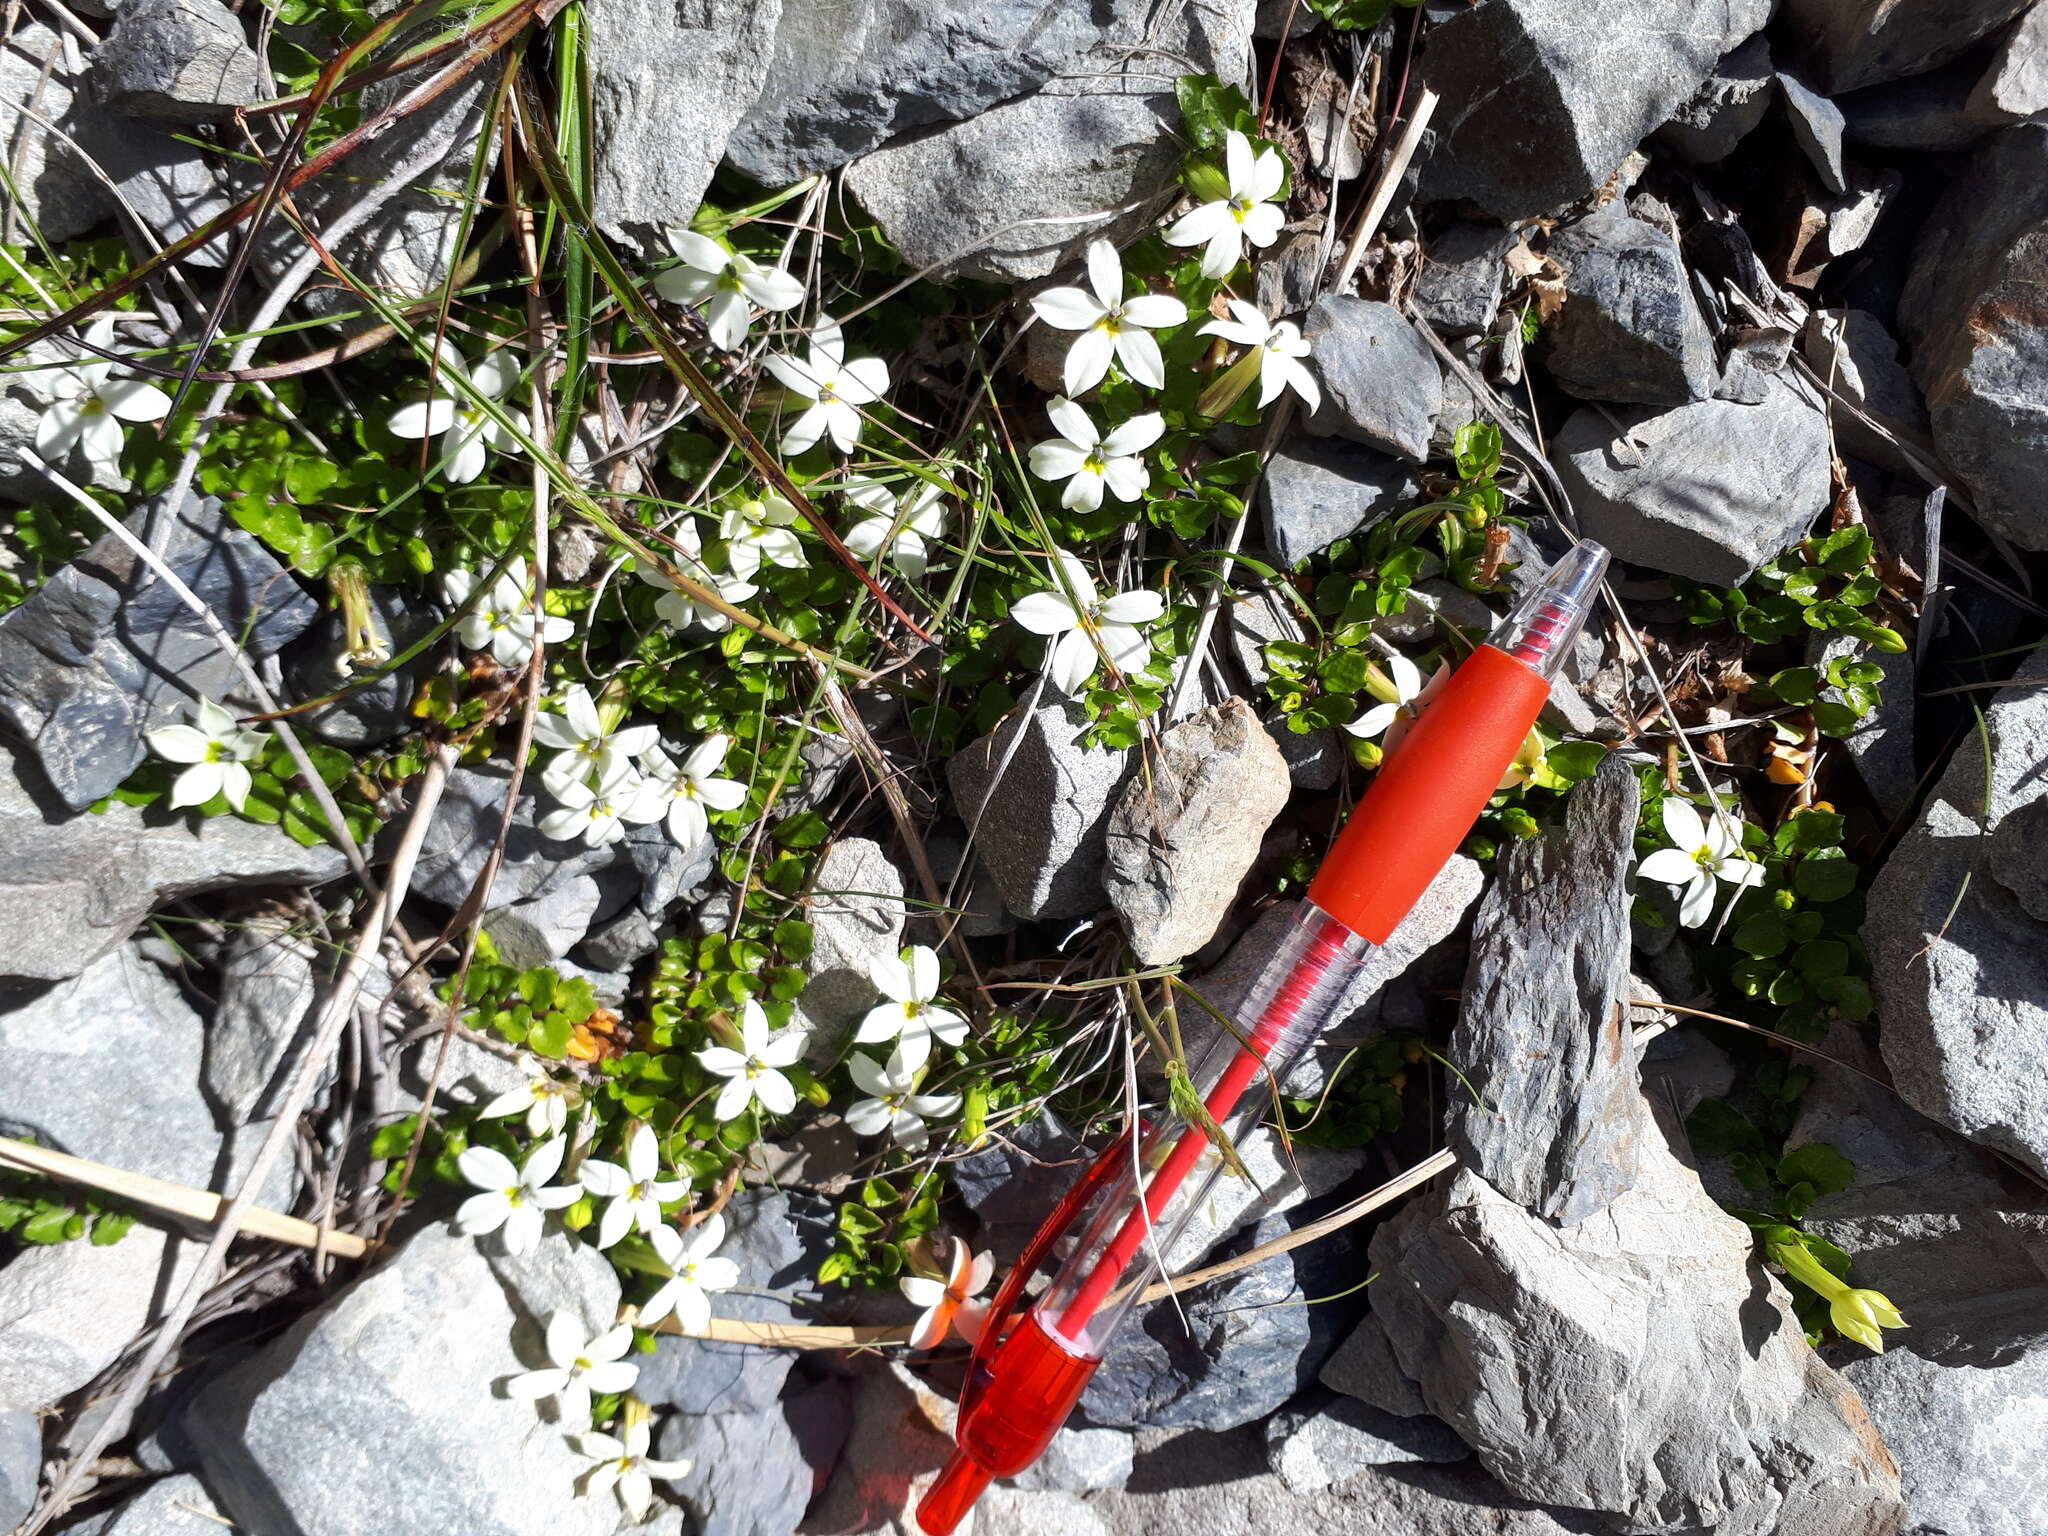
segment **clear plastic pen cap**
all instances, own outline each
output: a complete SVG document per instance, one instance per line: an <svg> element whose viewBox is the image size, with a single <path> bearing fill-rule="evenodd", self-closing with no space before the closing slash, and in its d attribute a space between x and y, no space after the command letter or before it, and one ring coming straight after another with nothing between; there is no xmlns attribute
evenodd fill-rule
<svg viewBox="0 0 2048 1536"><path fill-rule="evenodd" d="M1490 636L1488 643L1547 678L1554 676L1588 616L1609 560L1609 552L1597 543L1582 540L1557 564Z"/></svg>

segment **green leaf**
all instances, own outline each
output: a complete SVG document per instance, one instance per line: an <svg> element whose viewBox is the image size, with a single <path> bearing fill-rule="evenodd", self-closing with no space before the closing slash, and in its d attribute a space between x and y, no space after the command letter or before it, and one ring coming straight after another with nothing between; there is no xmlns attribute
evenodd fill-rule
<svg viewBox="0 0 2048 1536"><path fill-rule="evenodd" d="M1801 666L1785 669L1773 675L1768 682L1769 689L1784 703L1796 705L1812 703L1818 696L1819 678L1814 668Z"/></svg>
<svg viewBox="0 0 2048 1536"><path fill-rule="evenodd" d="M526 1045L538 1055L552 1059L560 1059L565 1056L568 1045L573 1037L574 1026L571 1020L561 1013L550 1012L534 1020L527 1030Z"/></svg>
<svg viewBox="0 0 2048 1536"><path fill-rule="evenodd" d="M102 1212L94 1219L90 1232L90 1245L104 1247L119 1242L134 1225L136 1218L132 1212Z"/></svg>
<svg viewBox="0 0 2048 1536"><path fill-rule="evenodd" d="M1831 701L1821 701L1813 704L1812 711L1815 725L1823 735L1839 738L1852 733L1860 723L1862 713L1843 702Z"/></svg>
<svg viewBox="0 0 2048 1536"><path fill-rule="evenodd" d="M1498 470L1502 448L1501 434L1497 426L1487 422L1473 421L1459 428L1454 437L1453 458L1460 477L1466 480L1479 480L1493 476Z"/></svg>
<svg viewBox="0 0 2048 1536"><path fill-rule="evenodd" d="M1577 740L1561 742L1547 750L1544 759L1552 774L1567 784L1575 784L1591 778L1608 756L1607 747L1601 742Z"/></svg>
<svg viewBox="0 0 2048 1536"><path fill-rule="evenodd" d="M69 1206L51 1206L40 1210L20 1227L19 1236L30 1244L48 1245L64 1241L69 1234L67 1229L74 1213Z"/></svg>
<svg viewBox="0 0 2048 1536"><path fill-rule="evenodd" d="M1850 956L1846 944L1833 939L1818 939L1803 945L1794 954L1792 964L1802 977L1817 982L1839 977L1846 973Z"/></svg>
<svg viewBox="0 0 2048 1536"><path fill-rule="evenodd" d="M1822 1000L1833 1006L1845 1017L1855 1022L1863 1022L1869 1018L1875 1007L1874 998L1868 982L1861 977L1842 975L1818 981L1815 990Z"/></svg>
<svg viewBox="0 0 2048 1536"><path fill-rule="evenodd" d="M1823 848L1810 853L1799 861L1793 872L1793 888L1802 897L1820 903L1838 900L1854 891L1859 874L1859 867L1846 859L1839 849Z"/></svg>
<svg viewBox="0 0 2048 1536"><path fill-rule="evenodd" d="M1777 956L1787 948L1790 941L1789 926L1783 914L1773 910L1766 910L1744 919L1735 926L1731 937L1736 946L1752 956L1766 958Z"/></svg>
<svg viewBox="0 0 2048 1536"><path fill-rule="evenodd" d="M1777 1173L1780 1182L1788 1184L1803 1182L1810 1184L1819 1195L1830 1195L1848 1188L1854 1177L1854 1164L1837 1149L1826 1143L1814 1141L1788 1152L1779 1161Z"/></svg>
<svg viewBox="0 0 2048 1536"><path fill-rule="evenodd" d="M1846 575L1861 571L1870 564L1872 552L1872 539L1868 526L1861 524L1853 524L1828 535L1808 547L1810 557L1829 574Z"/></svg>
<svg viewBox="0 0 2048 1536"><path fill-rule="evenodd" d="M1710 1156L1730 1156L1740 1152L1761 1150L1765 1144L1762 1134L1742 1112L1723 1099L1705 1099L1696 1107L1685 1121L1688 1136L1697 1153Z"/></svg>

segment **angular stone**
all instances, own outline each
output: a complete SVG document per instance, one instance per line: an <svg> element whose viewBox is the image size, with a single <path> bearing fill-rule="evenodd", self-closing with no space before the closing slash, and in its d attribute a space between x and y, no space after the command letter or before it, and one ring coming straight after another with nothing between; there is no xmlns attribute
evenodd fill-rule
<svg viewBox="0 0 2048 1536"><path fill-rule="evenodd" d="M106 1514L67 1529L67 1536L220 1536L232 1523L218 1511L202 1480L185 1472L160 1478Z"/></svg>
<svg viewBox="0 0 2048 1536"><path fill-rule="evenodd" d="M1123 1488L1129 1480L1134 1464L1134 1437L1117 1429L1071 1425L1061 1428L1039 1460L1009 1482L1011 1487L1023 1491L1057 1491L1076 1492Z"/></svg>
<svg viewBox="0 0 2048 1536"><path fill-rule="evenodd" d="M1013 715L993 732L959 752L947 764L947 775L958 813L973 831L975 845L1011 912L1028 919L1074 917L1096 910L1104 901L1107 826L1112 805L1135 767L1131 752L1076 744L1089 723L1078 705L1057 700Z"/></svg>
<svg viewBox="0 0 2048 1536"><path fill-rule="evenodd" d="M40 1419L27 1409L12 1408L0 1411L0 1520L11 1529L26 1518L33 1506L40 1480L42 1457L42 1436Z"/></svg>
<svg viewBox="0 0 2048 1536"><path fill-rule="evenodd" d="M0 725L28 747L60 800L80 811L116 788L148 756L144 731L188 717L194 695L217 699L241 689L240 675L199 617L116 536L108 533L0 620ZM313 601L253 536L229 524L219 502L208 497L167 518L160 501L129 516L126 527L161 553L164 561L254 657L267 656L301 633L318 613Z"/></svg>
<svg viewBox="0 0 2048 1536"><path fill-rule="evenodd" d="M484 914L483 925L505 964L521 970L550 965L581 943L607 899L599 880L588 874L578 874L549 883L541 892L527 900L491 908Z"/></svg>
<svg viewBox="0 0 2048 1536"><path fill-rule="evenodd" d="M1844 117L1842 109L1789 72L1779 71L1777 78L1795 139L1827 189L1838 194L1848 191L1842 148Z"/></svg>
<svg viewBox="0 0 2048 1536"><path fill-rule="evenodd" d="M1816 310L1801 336L1801 353L1833 391L1869 415L1887 431L1917 445L1925 444L1930 430L1926 406L1898 356L1898 345L1877 317L1864 310ZM1864 423L1854 411L1836 410L1833 427L1846 453L1901 473L1910 472L1910 463L1883 433Z"/></svg>
<svg viewBox="0 0 2048 1536"><path fill-rule="evenodd" d="M1977 148L1925 225L1899 311L1901 331L1911 348L1913 374L1926 396L1936 446L1971 492L1976 518L2027 550L2048 549L2048 522L2038 496L2038 467L2048 447L2048 320L2037 299L2048 273L2048 124L2030 123L1999 131Z"/></svg>
<svg viewBox="0 0 2048 1536"><path fill-rule="evenodd" d="M837 166L895 135L931 124L974 117L1067 71L1109 32L1119 7L1062 8L1049 13L1033 0L1003 0L966 10L929 0L783 0L772 58L759 96L728 139L726 157L736 169L766 186L780 186Z"/></svg>
<svg viewBox="0 0 2048 1536"><path fill-rule="evenodd" d="M593 213L606 234L637 246L643 254L668 255L663 227L686 228L725 151L728 136L754 104L769 73L783 0L695 0L685 7L668 0L611 0L589 12L586 24L593 133L606 152L594 158Z"/></svg>
<svg viewBox="0 0 2048 1536"><path fill-rule="evenodd" d="M1419 1462L1428 1463L1453 1462L1469 1458L1471 1451L1451 1428L1430 1416L1407 1418L1391 1415L1350 1397L1314 1389L1270 1419L1264 1426L1270 1467L1295 1493L1312 1493L1346 1481L1369 1467Z"/></svg>
<svg viewBox="0 0 2048 1536"><path fill-rule="evenodd" d="M71 65L77 50L49 27L24 17L0 49L0 137L7 147L10 194L5 239L23 241L30 221L46 240L59 243L83 233L112 213L112 199L79 150L90 153L95 146L73 144L82 121L91 116L89 97L72 108L82 89L81 71ZM46 494L47 483L34 476L29 494ZM45 121L39 123L21 110L25 104ZM45 124L53 124L63 132L54 135Z"/></svg>
<svg viewBox="0 0 2048 1536"><path fill-rule="evenodd" d="M1774 77L1767 38L1761 32L1723 56L1697 90L1656 134L1657 140L1694 164L1714 164L1725 158L1762 121L1771 103Z"/></svg>
<svg viewBox="0 0 2048 1536"><path fill-rule="evenodd" d="M862 1369L854 1382L852 1431L834 1474L805 1522L818 1531L861 1532L868 1536L916 1536L919 1530L913 1511L952 1451L953 1399L932 1389L898 1361ZM992 1487L978 1503L974 1529L1009 1530L1000 1522L1006 1500L1050 1496L1016 1495Z"/></svg>
<svg viewBox="0 0 2048 1536"><path fill-rule="evenodd" d="M2029 8L2001 42L1991 64L1972 91L1965 108L1965 117L1988 127L2024 120L2048 110L2048 14L2037 6Z"/></svg>
<svg viewBox="0 0 2048 1536"><path fill-rule="evenodd" d="M0 1269L0 1334L8 1343L0 1355L0 1411L39 1411L89 1383L119 1357L138 1334L172 1306L200 1256L198 1244L168 1237L162 1229L139 1222L117 1243L97 1248L85 1240L28 1247Z"/></svg>
<svg viewBox="0 0 2048 1536"><path fill-rule="evenodd" d="M786 1536L797 1528L813 1493L813 1473L779 1404L771 1403L764 1412L670 1413L661 1420L654 1453L661 1459L689 1461L690 1470L667 1485L693 1518L694 1536Z"/></svg>
<svg viewBox="0 0 2048 1536"><path fill-rule="evenodd" d="M230 1125L242 1125L258 1114L281 1087L279 1072L319 991L318 952L288 918L266 919L260 916L235 930L222 957L218 1007L212 1024L205 1032L204 1079L209 1098Z"/></svg>
<svg viewBox="0 0 2048 1536"><path fill-rule="evenodd" d="M130 116L180 123L223 121L264 95L264 71L238 20L215 0L128 0L91 58L91 78L98 97L110 109Z"/></svg>
<svg viewBox="0 0 2048 1536"><path fill-rule="evenodd" d="M1438 334L1447 337L1482 334L1491 328L1500 300L1506 276L1504 257L1517 241L1516 232L1488 224L1462 223L1452 225L1429 244L1412 296L1416 308Z"/></svg>
<svg viewBox="0 0 2048 1536"><path fill-rule="evenodd" d="M1141 966L1176 963L1213 938L1258 856L1265 833L1286 803L1290 788L1285 760L1246 702L1235 697L1170 726L1162 733L1149 777L1133 779L1114 806L1107 827L1106 887Z"/></svg>
<svg viewBox="0 0 2048 1536"><path fill-rule="evenodd" d="M1421 195L1428 199L1466 199L1503 222L1552 212L1604 185L1636 146L1694 96L1722 56L1760 31L1771 16L1769 0L1651 0L1613 27L1588 28L1569 0L1495 0L1455 11L1433 28L1416 75L1445 101L1434 120L1438 146L1422 168Z"/></svg>
<svg viewBox="0 0 2048 1536"><path fill-rule="evenodd" d="M195 829L182 819L169 825L151 824L141 809L116 802L97 815L45 809L48 791L24 784L17 758L0 748L0 974L48 981L74 976L123 943L155 907L171 900L230 885L316 885L336 877L346 868L341 852L329 846L303 847L277 828L232 816L200 818Z"/></svg>
<svg viewBox="0 0 2048 1536"><path fill-rule="evenodd" d="M1559 232L1548 251L1564 270L1568 300L1545 333L1542 359L1561 387L1580 398L1645 405L1678 405L1713 394L1716 373L1713 340L1701 315L1676 243L1666 231L1627 216L1617 203Z"/></svg>
<svg viewBox="0 0 2048 1536"><path fill-rule="evenodd" d="M993 1251L1000 1269L1012 1264L1053 1205L1083 1173L1094 1155L1050 1110L1045 1110L953 1164L956 1192L981 1221L976 1246Z"/></svg>
<svg viewBox="0 0 2048 1536"><path fill-rule="evenodd" d="M1442 373L1427 343L1401 313L1385 303L1331 294L1318 301L1301 327L1312 348L1309 363L1323 387L1323 403L1310 420L1313 431L1340 436L1418 462L1427 456L1431 434L1443 401Z"/></svg>
<svg viewBox="0 0 2048 1536"><path fill-rule="evenodd" d="M1736 586L1799 537L1829 503L1831 485L1825 416L1806 389L1778 378L1760 405L1706 399L1660 411L1637 408L1610 413L1621 429L1618 435L1607 414L1589 409L1575 413L1552 440L1553 461L1589 537L1602 542L1621 560L1720 586Z"/></svg>
<svg viewBox="0 0 2048 1536"><path fill-rule="evenodd" d="M534 1405L503 1396L504 1379L545 1364L542 1332L552 1311L567 1308L593 1333L614 1320L619 1290L609 1264L594 1248L555 1235L522 1260L488 1258L474 1240L435 1226L413 1236L396 1255L299 1321L267 1348L205 1389L181 1421L224 1512L249 1530L297 1531L305 1536L384 1536L399 1530L463 1531L479 1536L527 1536L542 1509L550 1529L568 1536L610 1536L620 1519L615 1504L564 1496L584 1467L560 1428L536 1418Z"/></svg>
<svg viewBox="0 0 2048 1536"><path fill-rule="evenodd" d="M895 956L903 942L905 915L903 875L879 844L867 839L843 838L833 843L816 867L808 916L813 932L811 953L804 963L806 981L792 1019L811 1033L809 1055L820 1064L835 1061L855 1025L881 998L869 975L874 960Z"/></svg>
<svg viewBox="0 0 2048 1536"><path fill-rule="evenodd" d="M1639 797L1634 768L1615 757L1570 795L1565 825L1506 849L1475 919L1463 1005L1449 1050L1469 1082L1449 1109L1449 1139L1463 1166L1484 1177L1506 1198L1560 1225L1575 1225L1605 1209L1635 1182L1641 1101L1628 1020L1630 870Z"/></svg>
<svg viewBox="0 0 2048 1536"><path fill-rule="evenodd" d="M1291 569L1337 540L1350 537L1406 506L1419 493L1410 467L1373 449L1335 439L1298 438L1283 444L1274 454L1261 481L1260 495L1266 544L1280 566Z"/></svg>
<svg viewBox="0 0 2048 1536"><path fill-rule="evenodd" d="M1514 1204L1468 1171L1401 1210L1372 1240L1374 1315L1386 1327L1396 1358L1431 1410L1473 1447L1483 1466L1524 1499L1601 1513L1637 1529L1895 1531L1902 1515L1897 1472L1855 1394L1807 1348L1784 1288L1756 1267L1749 1229L1720 1210L1657 1136L1644 1136L1638 1182L1595 1217L1563 1230Z"/></svg>
<svg viewBox="0 0 2048 1536"><path fill-rule="evenodd" d="M123 204L166 246L192 232L262 185L251 167L227 159L220 151L190 143L169 132L135 120L120 123L125 165L110 168ZM233 256L235 233L222 232L184 257L185 264L212 269L224 268Z"/></svg>
<svg viewBox="0 0 2048 1536"><path fill-rule="evenodd" d="M1091 239L1108 238L1120 244L1155 223L1178 189L1173 174L1183 153L1174 133L1180 117L1169 79L1158 70L1151 50L1160 49L1201 72L1236 81L1244 76L1249 41L1240 6L1222 5L1177 9L1159 32L1138 16L1040 90L990 107L957 124L896 138L850 165L844 180L912 268L1012 282L1042 278L1078 262Z"/></svg>
<svg viewBox="0 0 2048 1536"><path fill-rule="evenodd" d="M326 615L293 644L286 671L295 697L301 701L341 694L334 702L303 714L304 728L328 743L352 749L379 747L399 736L414 722L406 712L432 665L432 649L369 686L340 665L347 659L345 630L340 613ZM398 587L376 586L369 589L371 620L377 636L392 656L401 654L425 637L444 617L436 606Z"/></svg>
<svg viewBox="0 0 2048 1536"><path fill-rule="evenodd" d="M1415 1384L1402 1372L1384 1328L1376 1317L1368 1315L1322 1366L1318 1379L1324 1387L1358 1400L1396 1418L1407 1419L1427 1415L1428 1409Z"/></svg>
<svg viewBox="0 0 2048 1536"><path fill-rule="evenodd" d="M1829 94L1924 73L1953 58L2025 8L2029 0L1955 0L1937 7L1902 6L1883 0L1786 0L1780 20L1810 69L1816 87Z"/></svg>
<svg viewBox="0 0 2048 1536"><path fill-rule="evenodd" d="M1281 1078L1282 1090L1290 1096L1316 1098L1323 1089L1326 1069L1352 1048L1378 1033L1379 1007L1384 989L1455 932L1486 881L1479 864L1461 855L1454 855L1385 943L1372 949L1330 1012L1331 1024L1316 1046L1306 1051ZM1258 974L1286 938L1296 911L1284 904L1267 909L1218 964L1191 983L1212 1007L1233 1018ZM1182 1009L1183 1042L1192 1061L1223 1033L1211 1018Z"/></svg>
<svg viewBox="0 0 2048 1536"><path fill-rule="evenodd" d="M2048 794L2038 768L2048 757L2048 657L2037 651L1984 711L1990 746L1989 804L1983 751L1974 738L1961 744L1916 825L1887 860L1870 892L1864 934L1872 956L1885 1059L1901 1096L1929 1117L2043 1171L2048 1168L2048 928L1998 876L1997 865L1982 868L2005 820Z"/></svg>

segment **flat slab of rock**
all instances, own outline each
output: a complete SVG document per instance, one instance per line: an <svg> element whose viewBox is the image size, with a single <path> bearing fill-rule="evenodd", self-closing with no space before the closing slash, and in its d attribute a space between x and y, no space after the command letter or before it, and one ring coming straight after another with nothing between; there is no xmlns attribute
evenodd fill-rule
<svg viewBox="0 0 2048 1536"><path fill-rule="evenodd" d="M830 1064L858 1020L881 999L869 975L873 960L896 956L905 936L904 877L879 844L867 839L843 838L833 843L816 867L808 916L813 932L812 952L803 964L807 979L791 1019L812 1033L809 1051L813 1061Z"/></svg>
<svg viewBox="0 0 2048 1536"><path fill-rule="evenodd" d="M1985 805L1985 763L1974 736L1960 746L1915 827L1894 851L1870 891L1865 928L1883 1027L1881 1046L1899 1092L1931 1119L2048 1172L2048 920L2027 905L2037 894L2042 845L2029 808L2048 795L2039 767L2048 755L2048 661L2038 651L1984 710L1991 748L1991 795Z"/></svg>
<svg viewBox="0 0 2048 1536"><path fill-rule="evenodd" d="M126 0L101 44L92 51L91 74L101 102L119 113L177 123L223 121L264 95L264 71L237 18L215 0Z"/></svg>
<svg viewBox="0 0 2048 1536"><path fill-rule="evenodd" d="M2027 0L1954 0L1937 8L1903 7L1880 0L1786 0L1781 21L1821 89L1831 94L1874 83L1923 74L1967 50L1975 41L2026 9Z"/></svg>
<svg viewBox="0 0 2048 1536"><path fill-rule="evenodd" d="M201 1246L139 1221L118 1243L98 1248L83 1240L28 1247L0 1269L0 1333L8 1342L0 1357L0 1411L39 1411L82 1387L111 1365L145 1327L163 1316L196 1266Z"/></svg>
<svg viewBox="0 0 2048 1536"><path fill-rule="evenodd" d="M1601 541L1621 560L1720 586L1735 586L1799 538L1829 503L1831 487L1825 417L1807 390L1771 375L1763 402L1753 405L1710 398L1666 409L1579 410L1552 440L1553 460L1589 537Z"/></svg>
<svg viewBox="0 0 2048 1536"><path fill-rule="evenodd" d="M1148 764L1150 773L1134 776L1113 808L1107 828L1106 886L1141 966L1172 964L1203 946L1215 935L1256 859L1265 833L1286 803L1290 790L1287 764L1262 724L1244 700L1235 697L1166 728Z"/></svg>
<svg viewBox="0 0 2048 1536"><path fill-rule="evenodd" d="M1089 723L1078 705L1059 701L1015 713L987 737L969 745L947 762L947 775L959 815L974 829L974 843L1010 911L1026 918L1076 917L1096 910L1106 899L1103 883L1110 809L1135 767L1131 752L1078 744Z"/></svg>
<svg viewBox="0 0 2048 1536"><path fill-rule="evenodd" d="M1559 386L1579 398L1645 405L1677 405L1713 394L1717 373L1713 341L1697 303L1677 245L1666 230L1630 217L1618 202L1558 232L1547 251L1564 270L1568 299L1544 334L1543 359Z"/></svg>
<svg viewBox="0 0 2048 1536"><path fill-rule="evenodd" d="M1470 1083L1449 1110L1449 1139L1464 1166L1483 1176L1508 1199L1561 1225L1575 1225L1607 1207L1635 1183L1642 1100L1629 1033L1630 881L1639 793L1633 767L1612 758L1570 795L1565 824L1507 848L1476 916L1464 1000L1449 1052Z"/></svg>
<svg viewBox="0 0 2048 1536"><path fill-rule="evenodd" d="M1308 363L1322 385L1323 403L1309 421L1312 431L1340 436L1418 463L1427 456L1431 435L1443 403L1442 374L1432 350L1409 321L1388 303L1332 294L1316 301L1301 328L1312 349Z"/></svg>
<svg viewBox="0 0 2048 1536"><path fill-rule="evenodd" d="M1406 1418L1386 1413L1356 1399L1321 1390L1311 1390L1265 1423L1269 1465L1295 1493L1311 1493L1348 1480L1370 1467L1408 1463L1456 1462L1470 1457L1471 1451L1450 1427L1429 1416Z"/></svg>
<svg viewBox="0 0 2048 1536"><path fill-rule="evenodd" d="M1419 493L1411 467L1378 450L1336 438L1320 439L1302 437L1282 444L1270 460L1259 490L1266 544L1280 565L1291 569L1339 539L1350 537L1409 505Z"/></svg>

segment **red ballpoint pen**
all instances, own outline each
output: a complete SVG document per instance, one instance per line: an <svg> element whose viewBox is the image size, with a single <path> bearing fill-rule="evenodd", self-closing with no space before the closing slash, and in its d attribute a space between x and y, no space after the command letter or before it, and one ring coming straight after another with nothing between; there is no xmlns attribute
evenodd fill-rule
<svg viewBox="0 0 2048 1536"><path fill-rule="evenodd" d="M1534 725L1555 674L1584 620L1609 558L1603 547L1581 541L1454 672L1390 753L1318 871L1285 942L1256 977L1239 1011L1246 1044L1224 1034L1203 1057L1192 1076L1209 1114L1234 1142L1256 1127L1267 1098L1246 1090L1267 1069L1277 1079L1323 1030L1365 956L1392 933L1468 834ZM992 1302L962 1390L954 1453L917 1508L926 1536L949 1536L992 1478L1018 1475L1039 1457L1073 1409L1118 1326L1200 1207L1222 1167L1215 1159L1192 1180L1209 1140L1201 1128L1170 1115L1146 1129L1136 1155L1121 1140L1106 1149L1040 1228ZM1033 1272L1072 1236L1056 1277L1011 1326Z"/></svg>

